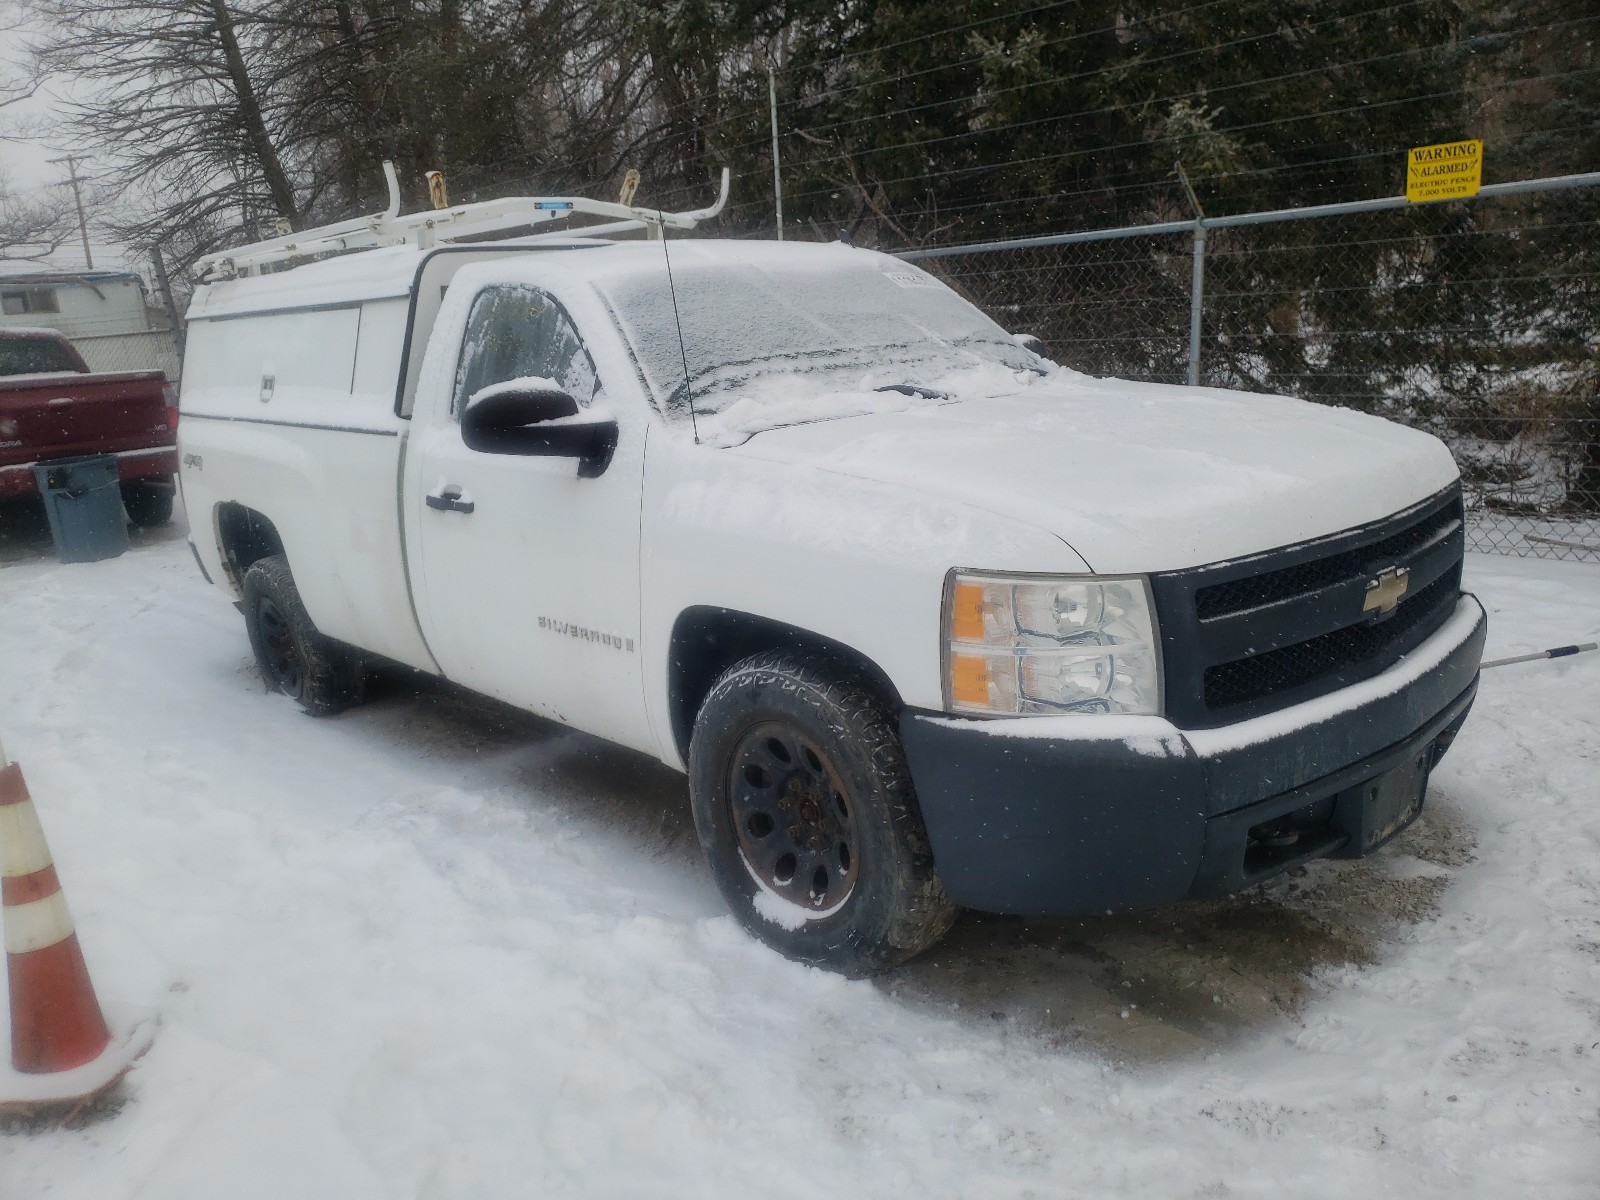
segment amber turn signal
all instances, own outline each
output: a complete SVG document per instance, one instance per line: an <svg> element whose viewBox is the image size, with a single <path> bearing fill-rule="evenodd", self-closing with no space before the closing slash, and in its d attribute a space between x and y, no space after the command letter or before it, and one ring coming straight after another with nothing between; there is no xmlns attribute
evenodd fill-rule
<svg viewBox="0 0 1600 1200"><path fill-rule="evenodd" d="M955 653L951 655L950 663L952 700L957 703L974 706L986 706L990 703L989 672L987 660L982 656Z"/></svg>
<svg viewBox="0 0 1600 1200"><path fill-rule="evenodd" d="M985 586L980 583L958 579L953 591L951 618L951 636L958 641L980 642L984 641L984 606Z"/></svg>

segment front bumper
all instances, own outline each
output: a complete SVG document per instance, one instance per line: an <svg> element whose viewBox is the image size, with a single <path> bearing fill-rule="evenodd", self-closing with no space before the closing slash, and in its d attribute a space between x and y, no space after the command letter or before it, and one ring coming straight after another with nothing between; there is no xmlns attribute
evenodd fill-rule
<svg viewBox="0 0 1600 1200"><path fill-rule="evenodd" d="M1426 777L1464 722L1476 692L1487 618L1475 598L1464 594L1452 615L1435 634L1386 672L1355 685L1278 712L1217 729L1185 731L1158 717L1084 716L970 719L906 709L900 729L938 872L951 899L964 907L1022 915L1140 910L1188 897L1234 892L1317 856L1364 856L1404 828L1419 813Z"/></svg>

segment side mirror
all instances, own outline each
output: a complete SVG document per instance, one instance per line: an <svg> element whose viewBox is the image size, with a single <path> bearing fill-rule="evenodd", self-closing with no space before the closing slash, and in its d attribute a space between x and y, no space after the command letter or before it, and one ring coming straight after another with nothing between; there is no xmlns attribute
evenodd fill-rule
<svg viewBox="0 0 1600 1200"><path fill-rule="evenodd" d="M1049 358L1049 356L1045 342L1037 336L1029 333L1015 333L1011 335L1014 341L1019 345L1042 358Z"/></svg>
<svg viewBox="0 0 1600 1200"><path fill-rule="evenodd" d="M491 454L577 458L579 477L596 477L603 473L611 460L618 438L618 425L611 419L585 419L574 397L552 387L497 385L479 392L469 400L460 420L463 441L470 449Z"/></svg>

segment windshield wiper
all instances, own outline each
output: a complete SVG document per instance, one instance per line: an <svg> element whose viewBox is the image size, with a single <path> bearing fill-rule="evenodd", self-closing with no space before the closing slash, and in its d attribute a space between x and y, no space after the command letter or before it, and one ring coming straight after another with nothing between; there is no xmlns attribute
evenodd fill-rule
<svg viewBox="0 0 1600 1200"><path fill-rule="evenodd" d="M949 399L948 393L918 385L901 383L876 387L874 392L895 392L905 395L928 399Z"/></svg>

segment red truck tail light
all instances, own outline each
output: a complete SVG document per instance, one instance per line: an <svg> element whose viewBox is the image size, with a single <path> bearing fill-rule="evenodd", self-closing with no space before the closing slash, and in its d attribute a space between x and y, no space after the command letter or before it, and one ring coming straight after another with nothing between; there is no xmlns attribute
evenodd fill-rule
<svg viewBox="0 0 1600 1200"><path fill-rule="evenodd" d="M175 437L177 431L179 418L178 398L178 388L175 382L168 380L163 384L163 392L166 409L167 430Z"/></svg>

